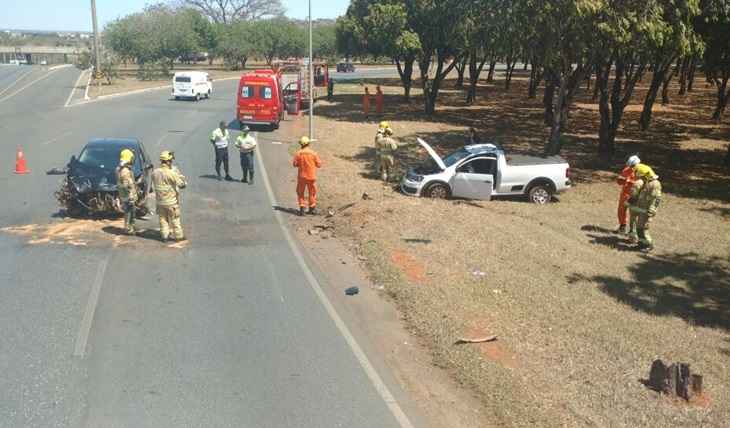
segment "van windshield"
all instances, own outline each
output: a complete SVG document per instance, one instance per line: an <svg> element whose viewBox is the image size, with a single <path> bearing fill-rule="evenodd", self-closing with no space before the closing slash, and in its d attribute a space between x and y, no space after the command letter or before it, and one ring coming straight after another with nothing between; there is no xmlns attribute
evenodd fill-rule
<svg viewBox="0 0 730 428"><path fill-rule="evenodd" d="M179 76L175 78L175 81L178 82L190 83L192 78L183 76Z"/></svg>

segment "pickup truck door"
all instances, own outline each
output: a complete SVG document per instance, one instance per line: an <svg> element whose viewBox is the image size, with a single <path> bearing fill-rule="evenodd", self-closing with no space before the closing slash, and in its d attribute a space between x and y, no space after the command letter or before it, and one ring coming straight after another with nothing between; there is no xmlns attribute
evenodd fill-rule
<svg viewBox="0 0 730 428"><path fill-rule="evenodd" d="M480 200L490 200L493 189L496 166L496 159L492 157L480 157L465 161L457 167L455 174L451 181L452 195L458 198L464 198Z"/></svg>

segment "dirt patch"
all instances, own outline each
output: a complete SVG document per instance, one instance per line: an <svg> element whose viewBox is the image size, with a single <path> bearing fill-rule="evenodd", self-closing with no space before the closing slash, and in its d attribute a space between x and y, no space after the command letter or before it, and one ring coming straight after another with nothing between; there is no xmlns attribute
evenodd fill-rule
<svg viewBox="0 0 730 428"><path fill-rule="evenodd" d="M424 266L406 252L402 250L394 250L391 254L391 260L406 276L410 280L417 283L422 283L426 281L426 271Z"/></svg>

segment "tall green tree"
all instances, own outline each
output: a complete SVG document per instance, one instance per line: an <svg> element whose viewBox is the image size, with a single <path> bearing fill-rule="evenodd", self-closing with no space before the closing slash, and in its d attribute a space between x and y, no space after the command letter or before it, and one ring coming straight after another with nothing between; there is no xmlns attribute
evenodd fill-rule
<svg viewBox="0 0 730 428"><path fill-rule="evenodd" d="M290 57L300 57L304 56L306 43L305 44L306 32L292 21L282 18L271 19L256 21L251 23L250 30L252 34L252 40L258 54L262 56L268 65L271 65L276 58L283 59Z"/></svg>
<svg viewBox="0 0 730 428"><path fill-rule="evenodd" d="M730 79L730 1L722 0L705 0L702 4L702 16L696 20L696 28L701 35L705 45L703 60L703 66L707 79L715 85L717 93L717 101L712 117L714 121L721 121L730 97L730 89L727 84ZM730 147L728 148L728 162L730 165Z"/></svg>
<svg viewBox="0 0 730 428"><path fill-rule="evenodd" d="M240 21L226 26L220 25L220 31L219 42L217 47L216 54L224 58L227 65L233 69L245 69L248 59L256 54L255 42L251 28L253 24L245 21Z"/></svg>

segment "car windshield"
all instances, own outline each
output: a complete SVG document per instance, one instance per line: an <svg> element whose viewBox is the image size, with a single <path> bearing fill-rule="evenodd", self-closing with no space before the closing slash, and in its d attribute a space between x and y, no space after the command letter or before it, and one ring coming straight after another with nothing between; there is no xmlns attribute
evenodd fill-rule
<svg viewBox="0 0 730 428"><path fill-rule="evenodd" d="M470 155L471 153L464 148L462 148L450 154L443 159L444 164L449 167Z"/></svg>
<svg viewBox="0 0 730 428"><path fill-rule="evenodd" d="M116 168L119 163L119 154L121 149L116 146L112 147L92 146L86 146L80 155L78 161L84 165L89 166L106 169L111 169Z"/></svg>

